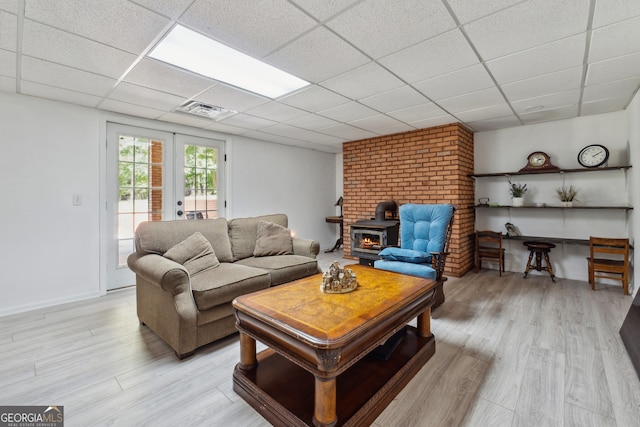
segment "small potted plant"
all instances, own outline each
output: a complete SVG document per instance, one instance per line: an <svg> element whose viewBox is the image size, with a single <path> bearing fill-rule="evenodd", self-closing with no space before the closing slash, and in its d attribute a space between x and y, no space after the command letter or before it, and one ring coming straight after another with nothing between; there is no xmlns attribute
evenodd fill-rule
<svg viewBox="0 0 640 427"><path fill-rule="evenodd" d="M520 207L524 205L524 195L527 190L527 184L513 183L509 180L509 191L512 197L512 207Z"/></svg>
<svg viewBox="0 0 640 427"><path fill-rule="evenodd" d="M564 186L556 189L557 197L560 199L562 207L572 207L573 202L578 200L576 197L579 189L571 185L568 187Z"/></svg>

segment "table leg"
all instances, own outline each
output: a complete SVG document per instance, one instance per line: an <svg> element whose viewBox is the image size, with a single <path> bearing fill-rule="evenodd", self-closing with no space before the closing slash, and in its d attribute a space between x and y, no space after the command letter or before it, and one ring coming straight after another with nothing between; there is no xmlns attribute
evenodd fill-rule
<svg viewBox="0 0 640 427"><path fill-rule="evenodd" d="M237 367L241 370L246 371L254 369L257 367L256 346L256 341L252 338L245 334L241 332L240 335L240 361Z"/></svg>
<svg viewBox="0 0 640 427"><path fill-rule="evenodd" d="M547 268L553 282L555 282L555 277L554 273L553 268L550 262L548 253L546 253L544 254L546 265L547 263Z"/></svg>
<svg viewBox="0 0 640 427"><path fill-rule="evenodd" d="M315 395L313 422L314 426L321 427L328 427L335 426L337 422L336 403L336 378L320 378L316 376L315 379Z"/></svg>
<svg viewBox="0 0 640 427"><path fill-rule="evenodd" d="M419 314L417 318L417 322L418 334L422 337L428 338L427 337L431 336L430 327L431 307L428 307L423 313Z"/></svg>
<svg viewBox="0 0 640 427"><path fill-rule="evenodd" d="M531 264L534 253L534 251L530 251L530 252L526 268L524 275L524 278L526 278L528 274L528 273L532 267L532 265Z"/></svg>

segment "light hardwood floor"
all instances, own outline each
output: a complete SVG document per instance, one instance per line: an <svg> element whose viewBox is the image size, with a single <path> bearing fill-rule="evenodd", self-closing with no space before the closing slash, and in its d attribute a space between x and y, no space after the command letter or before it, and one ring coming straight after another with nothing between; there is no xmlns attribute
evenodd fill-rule
<svg viewBox="0 0 640 427"><path fill-rule="evenodd" d="M621 287L601 287L593 293L587 283L560 279L554 284L548 277L535 275L523 279L520 273L508 273L499 278L496 270L483 270L479 275L472 272L459 279L452 278L445 284L446 304L433 311L432 330L437 340L435 355L376 420L374 426L640 426L640 383L617 332L633 299L622 295ZM104 297L0 318L0 405L64 405L66 426L263 426L269 424L232 391L232 371L240 356L237 334L198 350L194 356L179 362L169 348L146 327L139 326L135 312L135 290L128 289L109 293ZM320 255L323 267L339 257L341 252Z"/></svg>

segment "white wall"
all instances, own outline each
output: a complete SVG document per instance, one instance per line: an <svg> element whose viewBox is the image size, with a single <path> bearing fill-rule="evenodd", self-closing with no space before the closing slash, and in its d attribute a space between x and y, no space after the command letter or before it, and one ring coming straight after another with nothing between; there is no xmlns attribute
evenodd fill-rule
<svg viewBox="0 0 640 427"><path fill-rule="evenodd" d="M552 163L563 169L581 168L577 161L577 153L587 145L594 143L605 145L610 151L608 166L631 164L628 136L629 131L627 111L618 112L478 133L474 135L476 173L507 172L517 171L525 165L529 154L534 151L542 151L551 156ZM485 208L476 210L476 228L506 231L503 224L511 221L523 235L587 239L591 235L626 237L630 235L632 214L622 210L556 210ZM631 174L617 170L594 173L580 173L513 176L512 182L526 183L529 189L525 197L525 204L545 203L549 205L559 205L559 200L555 196L555 189L564 184L578 186L581 191L578 196L581 204L605 206L627 205L631 203L630 190ZM588 253L588 246L560 244L551 252L552 263L557 277L587 281L586 257ZM476 198L489 197L491 202L506 205L511 205L507 177L476 179ZM522 272L525 268L529 253L520 241L507 242L507 271Z"/></svg>
<svg viewBox="0 0 640 427"><path fill-rule="evenodd" d="M2 134L0 141L0 217L0 315L96 296L104 289L104 256L101 252L100 230L105 225L99 206L104 177L104 131L106 119L116 116L93 109L19 95L0 93L0 127ZM323 248L331 247L335 241L335 226L325 223L324 217L334 214L336 175L334 154L226 135L230 157L228 167L230 209L226 215L235 217L280 212L288 213L291 228L300 236L318 240ZM121 116L123 123L169 130L220 139L222 134L126 116ZM72 194L82 194L83 206L72 206Z"/></svg>
<svg viewBox="0 0 640 427"><path fill-rule="evenodd" d="M628 144L630 148L630 152L631 164L635 165L630 172L630 179L631 187L630 196L631 202L635 207L631 214L632 222L631 234L634 238L636 250L634 252L634 266L640 266L640 250L638 247L640 240L640 186L638 183L638 177L640 177L640 94L638 91L626 111L628 118ZM640 269L634 269L634 296L638 291L640 280Z"/></svg>
<svg viewBox="0 0 640 427"><path fill-rule="evenodd" d="M228 212L228 217L242 217L273 213L286 213L289 220L289 228L299 237L319 240L322 249L332 247L335 242L335 226L325 222L325 216L334 215L336 173L335 164L335 154L276 144L271 144L241 137L233 136L230 154L230 181L231 203Z"/></svg>

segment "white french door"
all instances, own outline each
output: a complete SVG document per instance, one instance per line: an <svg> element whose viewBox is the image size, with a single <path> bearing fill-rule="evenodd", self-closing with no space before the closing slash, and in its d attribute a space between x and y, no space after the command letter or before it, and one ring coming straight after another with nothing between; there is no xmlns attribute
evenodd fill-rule
<svg viewBox="0 0 640 427"><path fill-rule="evenodd" d="M179 219L191 220L224 217L224 169L218 159L224 160L224 141L210 139L112 123L107 123L107 225L108 235L103 237L107 240L107 290L135 285L135 276L127 267L126 259L135 249L134 232L139 223L146 221L163 221Z"/></svg>

